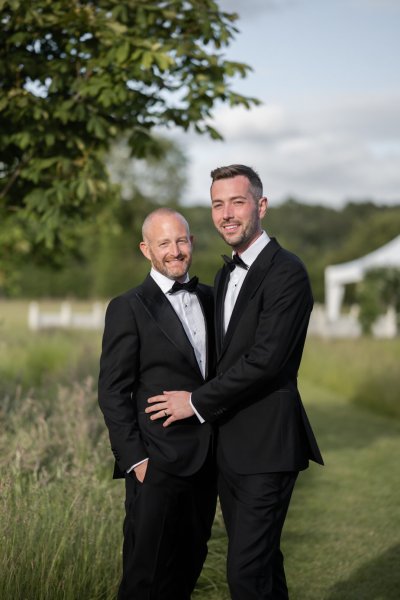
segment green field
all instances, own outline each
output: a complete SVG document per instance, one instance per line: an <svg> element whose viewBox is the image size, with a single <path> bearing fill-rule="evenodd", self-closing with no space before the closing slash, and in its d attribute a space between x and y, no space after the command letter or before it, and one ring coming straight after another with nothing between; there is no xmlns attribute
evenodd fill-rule
<svg viewBox="0 0 400 600"><path fill-rule="evenodd" d="M115 597L120 568L124 490L122 482L111 479L113 461L104 424L96 400L96 380L101 334L92 332L62 331L29 333L26 326L26 302L0 303L0 599L5 600L110 600ZM385 341L369 339L330 342L308 339L300 379L301 392L326 462L323 468L313 464L299 478L284 530L283 543L291 600L398 600L400 586L400 474L398 464L400 453L400 376L399 372L400 340ZM217 514L208 559L194 596L196 600L221 600L229 598L224 575L225 538L221 517Z"/></svg>

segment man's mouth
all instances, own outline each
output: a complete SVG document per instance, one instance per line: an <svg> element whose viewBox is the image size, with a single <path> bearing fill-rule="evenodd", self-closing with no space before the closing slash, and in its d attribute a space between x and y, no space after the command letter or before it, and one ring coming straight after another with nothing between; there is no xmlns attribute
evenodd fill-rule
<svg viewBox="0 0 400 600"><path fill-rule="evenodd" d="M182 257L167 259L166 258L166 262L170 264L173 263L180 263L184 261L184 257L182 255Z"/></svg>
<svg viewBox="0 0 400 600"><path fill-rule="evenodd" d="M229 223L230 224L222 225L223 230L229 233L236 232L239 228L239 224L235 224Z"/></svg>

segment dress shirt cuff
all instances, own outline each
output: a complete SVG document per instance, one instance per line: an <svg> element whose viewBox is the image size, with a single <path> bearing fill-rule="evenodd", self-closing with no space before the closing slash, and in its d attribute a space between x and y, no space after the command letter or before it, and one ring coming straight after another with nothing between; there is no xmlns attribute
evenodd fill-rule
<svg viewBox="0 0 400 600"><path fill-rule="evenodd" d="M198 412L194 406L191 399L192 395L190 394L189 402L191 407L192 408L194 412L201 424L202 424L206 421L205 420Z"/></svg>
<svg viewBox="0 0 400 600"><path fill-rule="evenodd" d="M128 469L126 471L127 475L128 474L134 469L138 466L146 461L148 461L148 458L146 458L138 462L133 465Z"/></svg>

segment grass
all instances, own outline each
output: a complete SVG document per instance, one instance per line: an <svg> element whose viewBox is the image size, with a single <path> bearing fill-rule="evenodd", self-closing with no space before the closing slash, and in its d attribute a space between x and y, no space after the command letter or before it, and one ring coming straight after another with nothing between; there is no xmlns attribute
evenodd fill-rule
<svg viewBox="0 0 400 600"><path fill-rule="evenodd" d="M367 338L343 340L321 340L311 337L306 345L300 373L301 379L312 382L321 387L337 392L361 407L364 406L379 414L384 414L391 417L400 418L400 371L399 367L400 347L400 337L390 340Z"/></svg>
<svg viewBox="0 0 400 600"><path fill-rule="evenodd" d="M119 501L111 492L110 486L86 475L79 477L65 477L45 486L32 484L13 488L13 480L6 480L7 489L2 494L2 501L7 512L7 521L4 525L4 536L2 540L1 565L2 572L0 590L2 599L43 600L62 598L76 598L99 599L112 597L118 575L118 531L110 527L112 517L118 523L120 519Z"/></svg>
<svg viewBox="0 0 400 600"><path fill-rule="evenodd" d="M283 541L287 559L287 574L293 600L393 600L398 597L400 574L395 566L400 548L400 478L398 466L398 457L400 453L400 423L359 408L335 393L305 383L303 392L308 399L307 408L317 433L326 464L323 468L313 466L301 475L296 488L286 524Z"/></svg>
<svg viewBox="0 0 400 600"><path fill-rule="evenodd" d="M27 333L24 317L24 304L0 304L1 349L0 354L1 391L0 400L0 597L5 600L110 600L115 597L120 571L124 490L122 482L111 480L113 462L104 425L96 400L96 379L100 334L81 332ZM374 394L380 401L384 396L383 382L398 360L399 341L353 340L328 343L311 339L307 345L301 373L301 392L326 462L323 468L313 464L299 477L286 523L282 543L286 559L287 580L293 600L397 600L400 581L397 565L400 548L400 481L398 463L400 452L400 421L376 412L377 402L371 411L355 400L365 384L368 398L372 377L376 382ZM226 537L219 512L214 525L208 558L194 595L194 600L229 600L225 580ZM41 358L34 362L35 351Z"/></svg>
<svg viewBox="0 0 400 600"><path fill-rule="evenodd" d="M28 303L23 301L4 301L0 302L0 390L2 394L14 394L16 385L24 389L47 390L51 383L65 383L82 379L89 373L95 373L97 368L99 356L101 339L101 332L85 332L74 330L45 330L38 332L29 332L27 324ZM52 310L59 308L59 303L46 302L41 305L44 310ZM80 303L73 303L76 311L85 304Z"/></svg>

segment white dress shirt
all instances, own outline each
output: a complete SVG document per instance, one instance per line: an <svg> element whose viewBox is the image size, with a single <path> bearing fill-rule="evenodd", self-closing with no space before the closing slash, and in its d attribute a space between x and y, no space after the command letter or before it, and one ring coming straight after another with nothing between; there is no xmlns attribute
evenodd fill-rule
<svg viewBox="0 0 400 600"><path fill-rule="evenodd" d="M224 304L224 333L226 333L233 310L238 296L248 271L241 267L237 266L231 271L229 281L227 286ZM253 263L264 248L271 240L264 230L259 237L242 253L241 252L240 257L244 262L250 268Z"/></svg>
<svg viewBox="0 0 400 600"><path fill-rule="evenodd" d="M180 320L188 338L193 348L198 364L204 378L205 377L206 357L206 327L203 312L200 303L196 294L181 289L173 294L168 293L175 282L152 268L150 274L153 279L165 294ZM187 274L184 283L190 279Z"/></svg>

